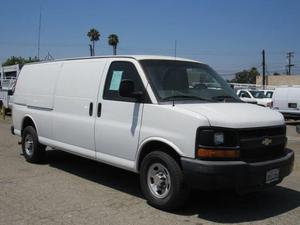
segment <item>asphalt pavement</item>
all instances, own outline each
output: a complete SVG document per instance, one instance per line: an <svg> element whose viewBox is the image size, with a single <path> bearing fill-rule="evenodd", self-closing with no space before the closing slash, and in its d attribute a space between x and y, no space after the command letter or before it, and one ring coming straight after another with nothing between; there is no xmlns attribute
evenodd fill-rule
<svg viewBox="0 0 300 225"><path fill-rule="evenodd" d="M295 133L295 126L288 126L288 147L294 149L296 154L295 165L293 173L277 186L257 193L253 193L245 196L240 196L231 191L194 191L184 208L171 213L158 210L149 206L140 191L138 175L100 163L56 150L48 151L46 159L40 164L33 164L27 163L21 153L21 148L17 143L19 139L10 134L10 125L9 121L0 121L0 225L30 225L89 224L93 225L100 224L136 224L140 225L147 224L178 224L182 225L189 224L197 225L204 224L286 224L293 225L300 224L300 134Z"/></svg>

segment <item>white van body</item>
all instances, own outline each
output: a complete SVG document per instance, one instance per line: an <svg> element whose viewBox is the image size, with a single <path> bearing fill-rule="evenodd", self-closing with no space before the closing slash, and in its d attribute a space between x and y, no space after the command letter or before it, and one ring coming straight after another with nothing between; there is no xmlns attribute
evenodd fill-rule
<svg viewBox="0 0 300 225"><path fill-rule="evenodd" d="M282 113L287 117L300 118L300 87L280 87L276 88L272 98L273 102L273 109L277 110Z"/></svg>
<svg viewBox="0 0 300 225"><path fill-rule="evenodd" d="M255 149L265 147L270 148L278 142L277 137L271 135L270 129L280 129L282 145L286 143L284 117L276 111L250 104L243 103L238 100L231 102L226 101L226 95L221 101L207 102L175 100L160 101L153 85L149 83L149 78L141 64L150 60L163 64L163 62L202 66L208 66L192 60L159 56L118 56L116 57L98 57L83 59L60 60L52 62L36 63L24 66L19 76L14 96L12 133L22 137L23 148L32 144L32 139L27 143L23 133L28 125L35 129L40 144L65 151L135 172L140 173L143 167L143 160L152 151L162 149L177 160L184 174L184 179L194 182L199 181L200 187L216 188L225 184L224 180L214 183L213 187L211 182L204 182L194 174L199 173L206 177L214 179L214 175L225 172L224 168L230 167L232 171L240 172L242 168L251 167L253 171L259 170L263 178L269 170L274 169L272 165L276 162L275 168L282 171L271 176L276 176L265 182L276 184L291 172L291 165L293 161L293 151L264 162L261 158L259 164L247 162L241 159L230 161L207 161L196 157L198 133L204 129L224 129L233 132L260 131L257 137L251 139ZM112 100L105 96L105 89L115 91L120 85L122 72L118 69L112 70L113 65L129 65L137 71L148 100L144 102L118 100L119 96ZM251 175L245 169L245 174L241 174L240 180L228 181L228 185L241 186L247 186L243 177ZM170 206L154 203L164 197L158 195L147 197L151 204L159 208L170 208ZM213 136L222 142L222 138L232 138L225 134L218 132ZM166 185L161 180L156 182L160 188ZM214 92L219 88L204 87L209 91ZM173 173L169 167L170 173L164 172L164 179ZM232 179L233 175L228 169L228 179ZM263 179L251 179L257 181L259 187ZM162 179L162 174L156 175L155 179ZM166 161L163 168L169 168ZM206 85L202 84L196 87L201 88ZM258 176L256 172L250 176ZM109 75L111 80L107 84Z"/></svg>

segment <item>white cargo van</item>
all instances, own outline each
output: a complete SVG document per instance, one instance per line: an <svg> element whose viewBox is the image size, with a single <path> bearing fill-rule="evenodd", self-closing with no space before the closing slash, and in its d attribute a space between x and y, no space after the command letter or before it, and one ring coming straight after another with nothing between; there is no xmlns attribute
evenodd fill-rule
<svg viewBox="0 0 300 225"><path fill-rule="evenodd" d="M273 102L273 109L277 110L283 114L286 118L290 118L299 119L300 117L300 87L280 87L275 89L275 91L272 98Z"/></svg>
<svg viewBox="0 0 300 225"><path fill-rule="evenodd" d="M13 108L13 133L22 137L22 150L27 161L35 163L40 161L48 146L139 173L142 192L150 204L158 208L168 210L178 207L187 198L190 188L209 189L232 188L242 191L251 191L277 184L293 170L294 152L286 148L286 129L283 116L276 111L251 104L243 103L223 79L206 64L186 59L156 56L118 56L116 57L100 57L64 60L26 65L22 68L16 87Z"/></svg>

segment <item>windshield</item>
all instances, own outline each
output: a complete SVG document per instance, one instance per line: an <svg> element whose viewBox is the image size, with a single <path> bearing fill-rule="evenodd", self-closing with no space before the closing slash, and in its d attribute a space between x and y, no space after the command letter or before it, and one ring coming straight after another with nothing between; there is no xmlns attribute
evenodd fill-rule
<svg viewBox="0 0 300 225"><path fill-rule="evenodd" d="M268 91L265 95L266 98L272 98L273 94L273 91Z"/></svg>
<svg viewBox="0 0 300 225"><path fill-rule="evenodd" d="M265 98L264 92L262 91L250 91L250 92L253 96L255 98Z"/></svg>
<svg viewBox="0 0 300 225"><path fill-rule="evenodd" d="M240 102L240 100L229 85L213 70L207 65L198 63L172 60L141 60L140 62L159 101L163 101L178 100L182 101L186 100L212 102L216 102L220 101L225 102Z"/></svg>

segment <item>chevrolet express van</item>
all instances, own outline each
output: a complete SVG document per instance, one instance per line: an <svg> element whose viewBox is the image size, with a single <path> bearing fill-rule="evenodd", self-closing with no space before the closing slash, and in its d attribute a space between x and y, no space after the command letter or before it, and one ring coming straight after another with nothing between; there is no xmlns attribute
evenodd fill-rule
<svg viewBox="0 0 300 225"><path fill-rule="evenodd" d="M141 189L145 197L152 206L166 210L174 209L183 203L188 195L190 188L207 189L233 188L239 191L250 191L275 185L292 172L294 152L286 148L286 126L282 115L273 110L242 102L226 82L212 69L206 64L191 60L171 57L153 56L118 56L69 59L24 65L18 79L14 95L12 132L22 138L22 149L27 162L37 163L42 159L46 146L65 151L138 173L139 173Z"/></svg>
<svg viewBox="0 0 300 225"><path fill-rule="evenodd" d="M277 87L273 95L273 109L277 110L283 114L286 118L299 119L300 119L300 89L299 85L298 87Z"/></svg>

